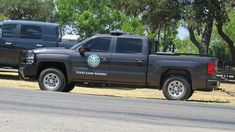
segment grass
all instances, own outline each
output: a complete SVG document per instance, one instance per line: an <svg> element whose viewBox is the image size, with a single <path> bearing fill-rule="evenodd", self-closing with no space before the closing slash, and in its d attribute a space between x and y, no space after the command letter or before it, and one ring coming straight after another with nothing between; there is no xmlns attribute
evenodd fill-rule
<svg viewBox="0 0 235 132"><path fill-rule="evenodd" d="M137 98L158 99L165 99L161 91L155 89L141 88L136 89L118 88L111 88L107 87L103 88L95 87L90 88L88 87L76 87L72 92L74 93L89 94L93 95L110 96L126 97ZM222 89L225 91L219 90L221 91L206 92L202 92L196 91L193 95L188 101L195 102L216 103L219 103L235 105L235 84L227 84L223 83L222 85L221 83L220 89ZM5 72L0 72L0 86L15 87L17 88L30 89L34 90L39 89L37 82L31 82L19 80L18 77L17 73Z"/></svg>

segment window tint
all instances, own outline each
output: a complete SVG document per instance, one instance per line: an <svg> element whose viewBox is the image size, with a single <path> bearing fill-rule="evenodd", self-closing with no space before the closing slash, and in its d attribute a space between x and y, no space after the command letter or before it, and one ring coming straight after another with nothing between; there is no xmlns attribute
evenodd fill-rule
<svg viewBox="0 0 235 132"><path fill-rule="evenodd" d="M3 35L1 36L6 37L15 37L16 31L16 24L11 24L7 25L3 25L2 27L2 31Z"/></svg>
<svg viewBox="0 0 235 132"><path fill-rule="evenodd" d="M85 43L84 47L86 48L91 52L108 52L111 41L111 38L109 37L98 37L100 38L95 38L91 40L86 43Z"/></svg>
<svg viewBox="0 0 235 132"><path fill-rule="evenodd" d="M24 25L21 26L20 38L33 39L41 39L41 28L38 26Z"/></svg>
<svg viewBox="0 0 235 132"><path fill-rule="evenodd" d="M141 53L142 51L142 41L141 39L137 39L123 38L118 38L117 40L116 53Z"/></svg>

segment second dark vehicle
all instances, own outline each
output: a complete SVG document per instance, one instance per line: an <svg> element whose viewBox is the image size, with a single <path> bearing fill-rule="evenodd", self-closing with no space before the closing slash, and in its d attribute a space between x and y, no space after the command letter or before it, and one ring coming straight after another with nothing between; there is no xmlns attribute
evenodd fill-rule
<svg viewBox="0 0 235 132"><path fill-rule="evenodd" d="M69 48L73 46L75 44L63 44L61 41L62 37L61 28L59 24L54 23L42 22L33 21L11 20L6 20L4 21L0 21L0 67L7 67L18 68L19 62L19 58L22 50L29 50L42 47L62 47Z"/></svg>
<svg viewBox="0 0 235 132"><path fill-rule="evenodd" d="M117 34L104 34L96 35L85 40L70 49L46 48L42 48L29 51L26 52L21 60L19 71L20 76L24 79L37 79L40 87L43 90L67 92L71 91L75 85L90 84L117 84L122 86L147 87L155 88L163 90L163 94L167 99L176 100L185 100L191 97L195 90L204 91L211 91L218 86L218 81L216 81L216 71L217 59L212 57L179 56L171 54L160 54L155 51L156 44L145 36L139 36L123 34Z"/></svg>

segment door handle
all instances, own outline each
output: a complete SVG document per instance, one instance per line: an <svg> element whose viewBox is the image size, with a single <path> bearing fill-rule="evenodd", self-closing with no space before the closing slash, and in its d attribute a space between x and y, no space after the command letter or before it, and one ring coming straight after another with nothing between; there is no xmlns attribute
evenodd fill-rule
<svg viewBox="0 0 235 132"><path fill-rule="evenodd" d="M12 45L12 43L8 42L4 43L7 45Z"/></svg>
<svg viewBox="0 0 235 132"><path fill-rule="evenodd" d="M145 63L140 59L136 59L136 62L139 63Z"/></svg>
<svg viewBox="0 0 235 132"><path fill-rule="evenodd" d="M104 57L99 58L103 61L108 61L108 58Z"/></svg>
<svg viewBox="0 0 235 132"><path fill-rule="evenodd" d="M40 44L36 44L37 47L42 47L44 46Z"/></svg>

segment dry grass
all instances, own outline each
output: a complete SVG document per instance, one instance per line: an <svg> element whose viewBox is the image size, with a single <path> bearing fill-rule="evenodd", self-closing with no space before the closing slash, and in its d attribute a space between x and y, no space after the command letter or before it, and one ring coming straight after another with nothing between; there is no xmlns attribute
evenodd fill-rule
<svg viewBox="0 0 235 132"><path fill-rule="evenodd" d="M97 88L91 87L93 88L83 87L77 87L71 92L76 93L86 94L99 95L113 96L126 97L140 98L161 99L165 99L161 91L154 89L140 88L136 89L118 88ZM204 92L195 92L193 96L188 101L195 102L218 103L232 104L235 105L235 84L221 84L220 88L225 89L226 92L229 92L229 94L222 91ZM17 73L4 72L0 72L0 86L14 87L26 89L39 89L38 85L36 82L32 82L22 81L18 79Z"/></svg>

